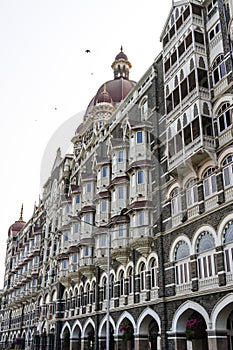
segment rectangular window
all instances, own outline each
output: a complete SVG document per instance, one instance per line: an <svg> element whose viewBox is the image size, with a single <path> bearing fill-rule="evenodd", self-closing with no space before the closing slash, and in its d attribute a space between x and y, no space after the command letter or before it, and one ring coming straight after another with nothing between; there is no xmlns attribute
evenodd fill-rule
<svg viewBox="0 0 233 350"><path fill-rule="evenodd" d="M143 135L142 131L138 131L140 132L137 132L136 136L137 144L142 144L143 142Z"/></svg>
<svg viewBox="0 0 233 350"><path fill-rule="evenodd" d="M138 213L138 217L139 223L138 221L139 226L143 226L145 224L144 219L144 212L140 212Z"/></svg>
<svg viewBox="0 0 233 350"><path fill-rule="evenodd" d="M90 213L87 213L85 216L85 221L87 224L91 224L91 218Z"/></svg>
<svg viewBox="0 0 233 350"><path fill-rule="evenodd" d="M119 237L123 237L124 235L124 227L121 223L121 225L119 225L118 234Z"/></svg>
<svg viewBox="0 0 233 350"><path fill-rule="evenodd" d="M90 256L89 255L89 248L90 247L86 246L84 248L84 257Z"/></svg>
<svg viewBox="0 0 233 350"><path fill-rule="evenodd" d="M71 209L69 205L67 205L65 209L65 210L67 214L70 213L70 209Z"/></svg>
<svg viewBox="0 0 233 350"><path fill-rule="evenodd" d="M101 212L106 212L107 210L107 201L105 200L104 199L101 203Z"/></svg>
<svg viewBox="0 0 233 350"><path fill-rule="evenodd" d="M226 187L231 186L229 185L233 185L233 164L231 164L231 165L223 169L224 185Z"/></svg>
<svg viewBox="0 0 233 350"><path fill-rule="evenodd" d="M63 264L62 265L63 269L67 269L68 267L68 261L66 258L64 261L63 259Z"/></svg>
<svg viewBox="0 0 233 350"><path fill-rule="evenodd" d="M124 156L123 151L119 151L118 154L117 162L120 163L124 162L123 161L123 154Z"/></svg>
<svg viewBox="0 0 233 350"><path fill-rule="evenodd" d="M102 170L102 177L105 178L107 177L108 173L108 168L107 167L103 167Z"/></svg>
<svg viewBox="0 0 233 350"><path fill-rule="evenodd" d="M78 233L79 231L79 225L80 224L76 223L74 225L74 233Z"/></svg>
<svg viewBox="0 0 233 350"><path fill-rule="evenodd" d="M77 253L73 253L73 258L72 259L73 263L77 263L78 261L78 254Z"/></svg>
<svg viewBox="0 0 233 350"><path fill-rule="evenodd" d="M144 182L144 174L142 170L139 170L137 173L137 183L139 184L143 184Z"/></svg>
<svg viewBox="0 0 233 350"><path fill-rule="evenodd" d="M204 180L204 196L207 197L211 195L217 191L217 188L216 177L217 176L213 175L209 177Z"/></svg>
<svg viewBox="0 0 233 350"><path fill-rule="evenodd" d="M69 239L69 231L65 231L64 234L63 238L64 236L64 242L67 242Z"/></svg>
<svg viewBox="0 0 233 350"><path fill-rule="evenodd" d="M102 235L100 238L100 247L106 247L107 245L107 235Z"/></svg>
<svg viewBox="0 0 233 350"><path fill-rule="evenodd" d="M76 195L75 199L75 203L78 204L80 203L80 195L78 195L80 194Z"/></svg>
<svg viewBox="0 0 233 350"><path fill-rule="evenodd" d="M86 186L86 192L89 193L92 191L92 187L91 183L87 183Z"/></svg>
<svg viewBox="0 0 233 350"><path fill-rule="evenodd" d="M122 186L118 188L118 198L120 199L124 199L124 189Z"/></svg>

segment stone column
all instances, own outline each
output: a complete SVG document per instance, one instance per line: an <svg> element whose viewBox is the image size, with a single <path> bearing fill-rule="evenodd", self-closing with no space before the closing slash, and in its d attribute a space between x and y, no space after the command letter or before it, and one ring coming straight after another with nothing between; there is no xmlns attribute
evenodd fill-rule
<svg viewBox="0 0 233 350"><path fill-rule="evenodd" d="M223 175L221 170L216 170L216 180L217 184L218 198L218 203L220 204L225 202L224 188L223 179Z"/></svg>
<svg viewBox="0 0 233 350"><path fill-rule="evenodd" d="M197 262L197 258L195 254L190 256L190 265L191 273L192 287L192 291L197 291L199 287L198 286L198 279Z"/></svg>
<svg viewBox="0 0 233 350"><path fill-rule="evenodd" d="M205 210L204 200L204 196L203 181L201 181L197 183L198 198L199 208L199 212L200 214L204 212Z"/></svg>
<svg viewBox="0 0 233 350"><path fill-rule="evenodd" d="M140 296L140 275L138 274L136 275L135 276L135 287L134 285L135 289L135 301L133 302L137 303L139 302Z"/></svg>
<svg viewBox="0 0 233 350"><path fill-rule="evenodd" d="M74 338L70 340L70 350L77 350L81 349L81 344L80 339L74 339Z"/></svg>
<svg viewBox="0 0 233 350"><path fill-rule="evenodd" d="M223 247L221 246L220 246L216 248L215 259L215 260L217 271L218 276L219 280L219 286L227 285L226 284L226 274L225 270L224 255Z"/></svg>
<svg viewBox="0 0 233 350"><path fill-rule="evenodd" d="M228 337L226 333L222 332L216 332L216 333L212 331L211 333L209 330L208 335L208 350L224 350L228 349ZM198 349L193 349L195 350L199 350L200 348Z"/></svg>
<svg viewBox="0 0 233 350"><path fill-rule="evenodd" d="M187 339L185 335L183 334L176 334L174 340L174 349L177 350L187 350ZM170 344L172 340L170 338L169 343Z"/></svg>
<svg viewBox="0 0 233 350"><path fill-rule="evenodd" d="M144 335L139 335L135 337L135 350L148 349L148 335L142 336Z"/></svg>

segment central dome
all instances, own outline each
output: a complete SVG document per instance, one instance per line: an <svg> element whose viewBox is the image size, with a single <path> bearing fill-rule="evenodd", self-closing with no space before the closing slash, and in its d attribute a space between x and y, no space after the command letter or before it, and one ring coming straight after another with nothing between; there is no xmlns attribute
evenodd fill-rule
<svg viewBox="0 0 233 350"><path fill-rule="evenodd" d="M115 106L125 99L125 98L134 86L135 86L136 82L129 79L129 71L131 68L131 64L128 60L127 55L123 52L123 48L121 46L120 52L116 56L114 61L111 66L113 70L114 75L114 79L103 83L97 91L96 95L93 97L88 106L86 112L84 116L84 120L86 120L93 109L97 105L101 103L110 103Z"/></svg>

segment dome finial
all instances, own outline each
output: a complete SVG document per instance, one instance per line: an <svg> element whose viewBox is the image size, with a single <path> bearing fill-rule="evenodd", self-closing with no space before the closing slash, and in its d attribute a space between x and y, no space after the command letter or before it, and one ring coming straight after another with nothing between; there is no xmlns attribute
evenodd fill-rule
<svg viewBox="0 0 233 350"><path fill-rule="evenodd" d="M123 46L121 45L120 51L123 52Z"/></svg>
<svg viewBox="0 0 233 350"><path fill-rule="evenodd" d="M23 204L22 204L20 213L20 217L19 220L23 221Z"/></svg>

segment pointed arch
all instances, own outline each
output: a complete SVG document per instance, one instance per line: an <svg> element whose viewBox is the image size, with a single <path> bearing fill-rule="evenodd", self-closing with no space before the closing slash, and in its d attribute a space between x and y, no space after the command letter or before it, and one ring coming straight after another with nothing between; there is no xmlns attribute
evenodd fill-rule
<svg viewBox="0 0 233 350"><path fill-rule="evenodd" d="M102 333L104 327L106 322L107 322L107 315L105 315L105 316L101 321L99 325L98 336L99 337L101 337ZM116 327L115 321L112 319L111 315L109 319L111 325L112 325L114 332Z"/></svg>
<svg viewBox="0 0 233 350"><path fill-rule="evenodd" d="M226 321L229 315L232 310L233 306L233 293L231 293L226 296L225 296L220 300L218 302L213 309L211 314L212 326L213 329L216 329L225 331L226 329Z"/></svg>
<svg viewBox="0 0 233 350"><path fill-rule="evenodd" d="M69 323L67 322L69 321L66 321L62 328L60 335L60 339L63 339L64 332L67 327L70 333L71 336L71 327Z"/></svg>
<svg viewBox="0 0 233 350"><path fill-rule="evenodd" d="M82 332L82 337L86 336L85 335L86 330L89 324L90 325L91 325L95 331L95 324L93 320L89 317L86 321L83 327Z"/></svg>
<svg viewBox="0 0 233 350"><path fill-rule="evenodd" d="M76 339L75 331L75 328L78 327L79 327L79 328L82 334L82 326L79 320L76 320L72 328L71 335L71 339L74 338L74 334Z"/></svg>
<svg viewBox="0 0 233 350"><path fill-rule="evenodd" d="M158 315L155 311L148 307L139 315L136 328L136 334L139 334L141 324L145 318L145 317L149 315L157 322L159 330L159 334L161 331L161 321Z"/></svg>
<svg viewBox="0 0 233 350"><path fill-rule="evenodd" d="M135 321L133 317L128 311L124 311L122 315L119 318L116 325L116 334L119 334L119 329L120 325L125 318L129 320L131 322L134 329L134 333L136 330L136 325Z"/></svg>
<svg viewBox="0 0 233 350"><path fill-rule="evenodd" d="M190 315L190 311L196 311L202 315L205 321L207 326L207 331L210 327L210 319L208 314L204 307L197 303L192 301L186 301L177 309L174 315L172 322L171 332L184 331L186 326L186 320L189 316Z"/></svg>

